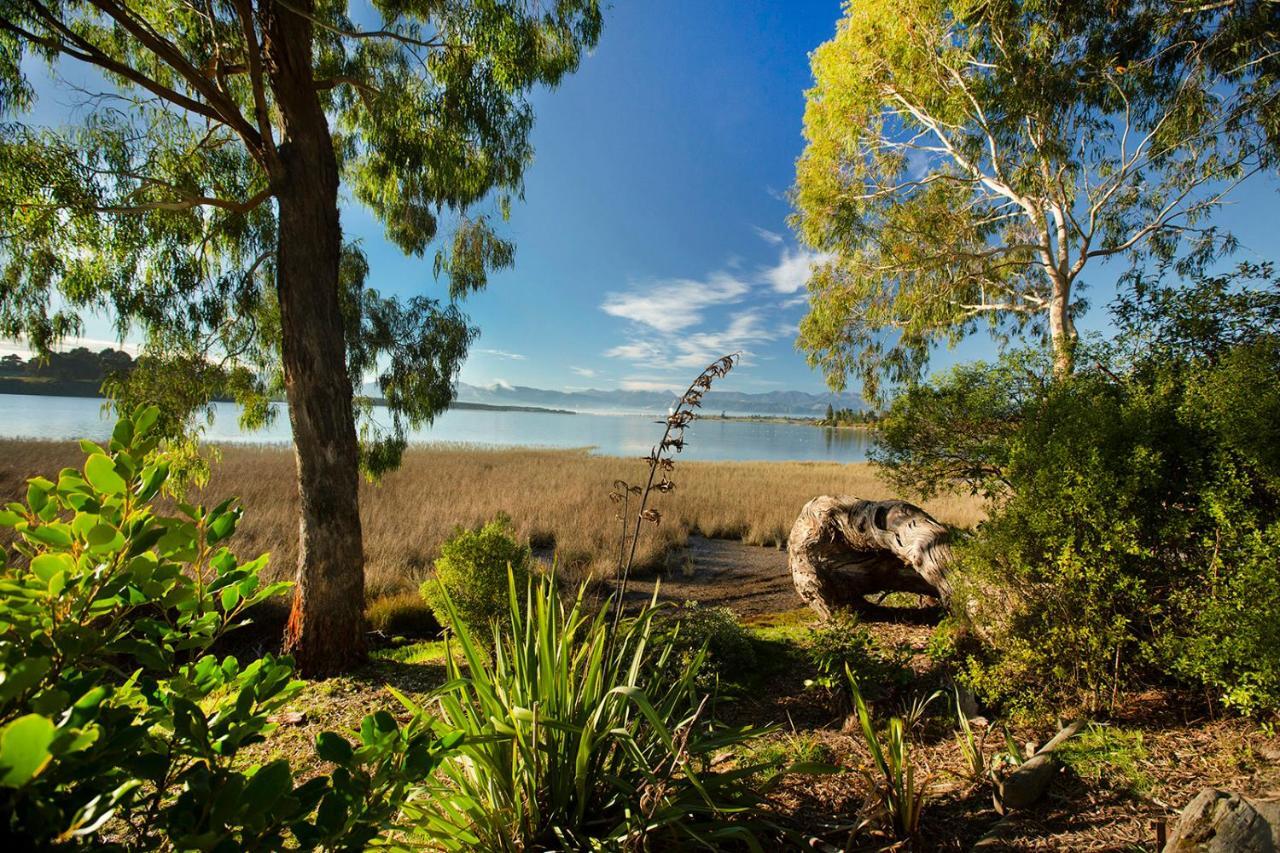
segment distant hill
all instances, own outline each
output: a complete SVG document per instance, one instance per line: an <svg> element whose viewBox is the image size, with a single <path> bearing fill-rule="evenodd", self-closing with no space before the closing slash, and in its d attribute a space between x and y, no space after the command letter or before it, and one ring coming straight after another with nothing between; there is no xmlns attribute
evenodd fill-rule
<svg viewBox="0 0 1280 853"><path fill-rule="evenodd" d="M82 347L63 353L53 353L44 361L35 358L25 361L14 354L0 358L0 393L98 397L102 381L112 373L128 374L136 365L130 354L107 348L96 353ZM666 391L590 390L568 392L501 384L482 387L459 382L455 408L485 407L511 410L528 409L592 413L640 412L664 413L675 404L683 389ZM703 397L703 411L709 414L825 417L828 407L861 411L867 409L861 398L852 394L815 394L798 391L773 391L755 394L713 390ZM381 397L376 384L366 384L364 392L374 398Z"/></svg>
<svg viewBox="0 0 1280 853"><path fill-rule="evenodd" d="M569 392L508 385L479 386L458 383L458 401L500 405L521 405L559 408L582 412L666 412L678 399L678 391L585 390ZM829 405L837 409L863 410L867 407L856 394L815 394L798 391L773 391L755 394L713 390L703 397L703 410L709 413L737 415L786 415L802 417L823 417Z"/></svg>

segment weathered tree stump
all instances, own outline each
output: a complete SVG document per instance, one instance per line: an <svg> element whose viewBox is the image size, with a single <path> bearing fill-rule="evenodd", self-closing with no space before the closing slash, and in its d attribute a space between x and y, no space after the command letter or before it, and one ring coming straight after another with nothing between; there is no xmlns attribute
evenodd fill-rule
<svg viewBox="0 0 1280 853"><path fill-rule="evenodd" d="M951 556L947 529L919 507L900 500L868 501L849 496L819 496L806 504L792 528L789 539L789 563L794 585L801 598L825 618L838 609L866 607L865 595L880 592L905 592L935 596L945 603L951 593L945 571Z"/></svg>

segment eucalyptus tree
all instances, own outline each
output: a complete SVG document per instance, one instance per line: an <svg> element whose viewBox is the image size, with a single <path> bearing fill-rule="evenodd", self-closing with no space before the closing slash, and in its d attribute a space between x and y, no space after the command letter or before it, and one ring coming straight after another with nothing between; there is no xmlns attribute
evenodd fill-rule
<svg viewBox="0 0 1280 853"><path fill-rule="evenodd" d="M41 350L80 328L83 311L107 309L123 328L141 329L160 377L185 364L188 379L167 379L191 407L208 400L212 385L187 385L208 366L261 416L274 382L284 386L294 440L301 508L298 580L286 641L306 673L345 669L363 654L363 559L357 495L361 457L353 388L373 372L396 419L390 432L367 432L362 461L375 470L396 464L407 426L432 418L451 398L461 360L475 332L455 303L513 260L513 248L491 225L521 190L523 173L531 158L529 90L561 80L597 40L602 22L597 0L276 0L0 0L0 207L0 334L25 336ZM344 245L339 217L339 193L370 210L399 249L420 257L434 247L434 274L448 277L449 301L417 296L403 303L363 288L366 263L357 246ZM65 126L37 121L36 96L67 92L79 102Z"/></svg>
<svg viewBox="0 0 1280 853"><path fill-rule="evenodd" d="M999 336L1046 332L1059 378L1072 373L1084 275L1109 259L1176 256L1201 264L1231 243L1211 225L1210 217L1232 188L1264 165L1265 138L1230 102L1242 83L1203 50L1182 50L1166 4L995 0L862 0L848 5L834 37L811 55L815 84L808 93L804 127L807 145L797 164L793 223L806 243L831 257L812 275L810 311L802 322L798 344L836 389L855 374L871 394L879 393L881 381L908 382L921 374L933 346L954 343L984 326Z"/></svg>

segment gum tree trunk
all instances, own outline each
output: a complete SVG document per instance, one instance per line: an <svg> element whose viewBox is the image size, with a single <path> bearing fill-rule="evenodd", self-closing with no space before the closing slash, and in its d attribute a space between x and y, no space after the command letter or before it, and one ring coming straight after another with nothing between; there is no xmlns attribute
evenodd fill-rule
<svg viewBox="0 0 1280 853"><path fill-rule="evenodd" d="M1074 372L1075 351L1077 336L1070 307L1070 281L1059 273L1052 273L1053 293L1050 303L1049 312L1050 337L1054 363L1054 375L1056 379L1065 379Z"/></svg>
<svg viewBox="0 0 1280 853"><path fill-rule="evenodd" d="M279 218L277 285L282 331L282 360L296 459L301 510L299 562L285 645L305 675L324 676L347 670L364 658L365 649L362 533L358 508L358 449L352 409L352 387L347 373L343 317L341 313L339 267L342 240L337 202L339 173L329 128L312 79L312 25L308 19L276 5L268 15L268 49L272 84L290 142L280 147L278 192Z"/></svg>

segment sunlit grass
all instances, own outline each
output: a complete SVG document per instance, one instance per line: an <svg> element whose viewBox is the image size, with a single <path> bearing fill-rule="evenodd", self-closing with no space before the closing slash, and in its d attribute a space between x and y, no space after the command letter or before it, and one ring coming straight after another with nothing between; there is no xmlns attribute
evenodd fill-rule
<svg viewBox="0 0 1280 853"><path fill-rule="evenodd" d="M415 591L429 572L441 544L459 526L476 526L505 511L512 519L517 533L536 547L555 551L562 576L610 575L617 560L619 523L608 495L615 478L636 478L645 466L639 459L593 456L584 451L417 446L408 451L401 469L386 476L379 485L363 484L361 498L369 598ZM656 528L647 524L640 538L636 565L654 565L692 533L780 547L804 503L819 494L847 494L874 500L894 496L867 463L785 462L681 462L676 472L677 489L654 502L664 518ZM240 497L247 509L233 546L242 554L271 553L270 578L290 577L296 560L298 504L293 453L283 447L225 446L207 489L191 498L212 504L232 494ZM9 500L25 491L26 477L76 463L81 454L73 443L0 440L0 499ZM977 500L945 497L924 505L943 522L969 527L982 517Z"/></svg>

